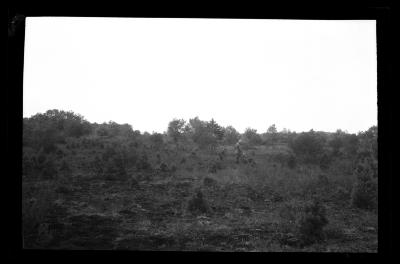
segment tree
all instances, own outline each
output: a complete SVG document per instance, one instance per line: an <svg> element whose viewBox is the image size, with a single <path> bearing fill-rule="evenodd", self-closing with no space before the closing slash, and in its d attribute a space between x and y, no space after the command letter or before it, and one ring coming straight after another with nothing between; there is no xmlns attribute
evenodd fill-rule
<svg viewBox="0 0 400 264"><path fill-rule="evenodd" d="M223 142L228 145L232 145L236 143L240 138L240 134L235 128L231 126L226 126L228 127L224 128L224 138Z"/></svg>
<svg viewBox="0 0 400 264"><path fill-rule="evenodd" d="M49 110L44 113L39 113L29 118L24 118L23 123L23 140L24 146L31 146L37 150L43 147L45 152L51 152L56 150L56 144L60 143L64 143L67 137L73 137L77 138L91 133L92 129L91 124L83 118L84 117L71 111L67 112L54 109L55 110Z"/></svg>
<svg viewBox="0 0 400 264"><path fill-rule="evenodd" d="M99 125L97 125L96 131L97 135L101 136L102 137L114 137L118 136L125 137L130 137L134 136L134 132L131 125L127 124L123 124L121 125L113 121L109 121L108 123L104 123Z"/></svg>
<svg viewBox="0 0 400 264"><path fill-rule="evenodd" d="M173 119L169 124L168 126L167 135L173 140L175 144L178 144L179 141L182 137L184 132L184 128L186 123L185 120L181 119Z"/></svg>
<svg viewBox="0 0 400 264"><path fill-rule="evenodd" d="M278 138L278 134L277 129L275 125L275 123L268 128L266 133L263 135L265 139L264 138L265 143L269 144L273 144L277 142Z"/></svg>
<svg viewBox="0 0 400 264"><path fill-rule="evenodd" d="M223 128L216 123L214 119L210 119L212 120L207 123L207 127L209 131L209 133L210 133L219 141L223 139L224 133Z"/></svg>
<svg viewBox="0 0 400 264"><path fill-rule="evenodd" d="M339 156L344 145L344 141L345 133L339 129L338 129L331 139L328 144L332 149L332 152L333 156Z"/></svg>
<svg viewBox="0 0 400 264"><path fill-rule="evenodd" d="M275 125L276 124L272 124L267 130L267 133L273 134L277 133L277 129Z"/></svg>
<svg viewBox="0 0 400 264"><path fill-rule="evenodd" d="M151 146L156 149L160 149L164 142L163 137L163 135L159 133L155 133L151 134L149 138Z"/></svg>
<svg viewBox="0 0 400 264"><path fill-rule="evenodd" d="M260 135L258 134L256 129L248 128L246 128L245 133L244 131L243 138L244 142L254 146L255 145L261 144L262 141Z"/></svg>
<svg viewBox="0 0 400 264"><path fill-rule="evenodd" d="M289 145L298 157L300 157L304 162L309 163L318 163L324 151L324 141L322 137L318 134L312 130L309 132L304 132L296 136L289 144Z"/></svg>

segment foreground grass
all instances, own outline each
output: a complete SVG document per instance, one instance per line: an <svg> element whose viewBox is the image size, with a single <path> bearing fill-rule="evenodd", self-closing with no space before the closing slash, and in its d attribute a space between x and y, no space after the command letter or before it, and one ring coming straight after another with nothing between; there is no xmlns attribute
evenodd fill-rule
<svg viewBox="0 0 400 264"><path fill-rule="evenodd" d="M302 251L335 252L377 252L377 212L364 211L352 208L349 204L349 193L342 181L335 177L321 180L317 170L292 170L259 164L255 169L249 166L236 166L228 161L229 165L213 174L203 170L180 170L173 174L153 173L147 177L131 176L144 179L137 182L117 181L107 181L85 176L74 177L57 186L49 182L24 182L24 188L34 190L56 190L57 196L43 195L34 199L30 204L47 203L47 208L37 220L38 226L28 229L25 224L24 248L77 249L155 250L226 251ZM297 232L297 222L302 209L312 196L318 196L326 208L329 223L325 228L324 236L320 241L306 246L301 244ZM187 204L197 190L201 190L211 210L205 214L193 215L187 209Z"/></svg>

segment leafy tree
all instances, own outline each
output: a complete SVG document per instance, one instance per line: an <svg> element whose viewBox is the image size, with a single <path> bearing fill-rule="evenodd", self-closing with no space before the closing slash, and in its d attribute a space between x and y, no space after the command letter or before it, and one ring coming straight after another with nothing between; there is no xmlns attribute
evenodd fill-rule
<svg viewBox="0 0 400 264"><path fill-rule="evenodd" d="M183 138L183 135L186 122L182 119L174 119L169 123L168 127L167 134L174 142L176 145L179 141L179 140Z"/></svg>
<svg viewBox="0 0 400 264"><path fill-rule="evenodd" d="M256 145L261 144L262 140L259 134L258 134L256 129L248 128L246 128L245 133L244 131L243 138L244 142L250 145Z"/></svg>
<svg viewBox="0 0 400 264"><path fill-rule="evenodd" d="M358 148L359 142L357 135L353 134L345 134L343 138L343 151L347 158L352 158L356 156Z"/></svg>
<svg viewBox="0 0 400 264"><path fill-rule="evenodd" d="M312 130L309 132L304 132L298 135L291 141L289 145L298 157L302 159L305 163L318 163L321 157L324 152L324 141L322 137Z"/></svg>
<svg viewBox="0 0 400 264"><path fill-rule="evenodd" d="M331 140L328 143L332 150L332 155L335 156L339 156L344 145L344 139L345 133L340 130L337 130L335 134L333 134L333 136Z"/></svg>
<svg viewBox="0 0 400 264"><path fill-rule="evenodd" d="M371 156L375 159L377 160L378 158L378 130L377 126L372 126L372 127L367 130L367 131L359 133L358 138L359 136L359 145L358 154L360 155L367 156Z"/></svg>
<svg viewBox="0 0 400 264"><path fill-rule="evenodd" d="M377 184L377 180L378 179L374 178L375 170L374 166L367 160L360 160L355 169L354 174L356 175L357 179L353 187L351 196L352 200L352 205L359 208L364 209L375 209L377 205L377 191L378 193Z"/></svg>
<svg viewBox="0 0 400 264"><path fill-rule="evenodd" d="M277 132L277 129L275 124L271 125L267 130L267 133L274 134L278 133Z"/></svg>
<svg viewBox="0 0 400 264"><path fill-rule="evenodd" d="M149 140L152 147L156 149L160 149L164 143L163 135L159 133L154 133L150 135Z"/></svg>
<svg viewBox="0 0 400 264"><path fill-rule="evenodd" d="M189 123L186 130L191 139L195 143L201 148L209 148L214 149L218 142L223 139L224 134L223 130L213 119L209 122L202 121L197 117L189 120Z"/></svg>
<svg viewBox="0 0 400 264"><path fill-rule="evenodd" d="M222 140L224 136L224 132L222 127L217 124L214 119L210 119L212 120L207 123L207 127L209 131L218 141Z"/></svg>
<svg viewBox="0 0 400 264"><path fill-rule="evenodd" d="M323 236L323 229L329 222L327 217L326 210L325 206L322 205L320 201L315 199L305 207L303 214L299 222L299 230L301 241L303 245L307 245L319 241Z"/></svg>
<svg viewBox="0 0 400 264"><path fill-rule="evenodd" d="M38 150L42 147L46 153L52 152L56 150L56 144L65 143L66 137L80 137L91 133L91 125L80 115L76 114L71 111L68 112L56 110L49 110L44 113L39 113L29 118L24 118L23 123L23 140L24 146L30 146Z"/></svg>
<svg viewBox="0 0 400 264"><path fill-rule="evenodd" d="M132 137L134 136L134 132L131 125L127 124L123 124L121 125L113 121L109 121L108 123L104 123L96 126L96 133L98 136L105 137L118 137L116 136L125 137Z"/></svg>
<svg viewBox="0 0 400 264"><path fill-rule="evenodd" d="M231 126L227 126L224 130L224 138L223 142L228 145L232 145L236 143L240 138L240 134L235 128Z"/></svg>
<svg viewBox="0 0 400 264"><path fill-rule="evenodd" d="M277 129L274 123L273 125L269 126L266 133L263 134L263 139L264 143L269 144L273 144L277 142L278 141L279 133L278 134Z"/></svg>

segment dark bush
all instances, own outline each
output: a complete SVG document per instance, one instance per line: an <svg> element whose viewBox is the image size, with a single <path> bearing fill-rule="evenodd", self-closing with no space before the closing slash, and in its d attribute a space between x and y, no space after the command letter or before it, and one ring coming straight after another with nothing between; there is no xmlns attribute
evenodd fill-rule
<svg viewBox="0 0 400 264"><path fill-rule="evenodd" d="M130 178L128 183L129 183L130 188L134 188L139 186L139 182L138 181L135 177L132 177Z"/></svg>
<svg viewBox="0 0 400 264"><path fill-rule="evenodd" d="M289 145L295 153L297 157L301 159L304 163L318 163L323 152L324 142L324 138L320 135L313 131L305 132L298 135L293 139L289 143Z"/></svg>
<svg viewBox="0 0 400 264"><path fill-rule="evenodd" d="M54 159L48 158L43 165L42 174L42 178L45 179L53 179L57 177L58 172L56 167Z"/></svg>
<svg viewBox="0 0 400 264"><path fill-rule="evenodd" d="M324 154L323 154L319 162L319 167L322 169L320 170L325 170L329 169L331 161L331 159L326 153Z"/></svg>
<svg viewBox="0 0 400 264"><path fill-rule="evenodd" d="M136 166L137 170L141 170L146 171L151 170L151 167L152 169L150 162L149 164L148 158L146 154L142 154L141 158L140 158L136 164Z"/></svg>
<svg viewBox="0 0 400 264"><path fill-rule="evenodd" d="M353 188L351 195L351 200L354 207L367 210L371 210L376 208L377 206L377 181L371 177L359 177Z"/></svg>
<svg viewBox="0 0 400 264"><path fill-rule="evenodd" d="M328 174L322 173L318 175L318 183L323 186L328 186L329 184L329 179L327 175Z"/></svg>
<svg viewBox="0 0 400 264"><path fill-rule="evenodd" d="M63 159L60 166L59 170L64 173L70 173L71 171L71 169L69 165L66 161L66 160Z"/></svg>
<svg viewBox="0 0 400 264"><path fill-rule="evenodd" d="M291 154L293 155L290 155L287 161L287 164L290 169L294 169L295 168L297 164L295 155Z"/></svg>
<svg viewBox="0 0 400 264"><path fill-rule="evenodd" d="M67 186L61 185L57 187L55 191L57 193L65 194L69 194L72 193L73 190L71 190L73 189Z"/></svg>
<svg viewBox="0 0 400 264"><path fill-rule="evenodd" d="M198 190L195 195L190 199L188 203L187 210L194 215L207 214L211 213L211 209L206 200L204 199L203 194L201 191L202 190Z"/></svg>
<svg viewBox="0 0 400 264"><path fill-rule="evenodd" d="M176 172L178 168L177 167L174 163L171 167L171 171L170 169L171 172Z"/></svg>
<svg viewBox="0 0 400 264"><path fill-rule="evenodd" d="M209 187L212 186L216 185L216 183L217 183L215 179L209 177L205 177L203 180L203 183L204 185Z"/></svg>
<svg viewBox="0 0 400 264"><path fill-rule="evenodd" d="M369 159L365 159L360 161L359 162L354 172L357 178L352 191L351 197L352 205L357 208L369 210L377 208L377 180L374 176L374 169L373 165Z"/></svg>
<svg viewBox="0 0 400 264"><path fill-rule="evenodd" d="M215 163L213 163L209 165L208 170L209 173L216 173L217 171L217 167Z"/></svg>
<svg viewBox="0 0 400 264"><path fill-rule="evenodd" d="M169 170L167 165L163 162L163 163L160 164L159 169L163 172L168 172Z"/></svg>
<svg viewBox="0 0 400 264"><path fill-rule="evenodd" d="M318 201L314 200L312 203L306 206L301 219L299 223L299 232L301 241L303 245L311 244L320 240L323 238L323 228L328 224L328 220L326 216L326 211L324 206Z"/></svg>

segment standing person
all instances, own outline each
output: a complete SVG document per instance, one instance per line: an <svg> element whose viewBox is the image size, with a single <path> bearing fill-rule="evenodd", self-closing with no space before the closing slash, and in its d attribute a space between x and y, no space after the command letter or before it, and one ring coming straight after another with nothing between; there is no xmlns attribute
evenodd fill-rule
<svg viewBox="0 0 400 264"><path fill-rule="evenodd" d="M240 139L236 144L235 146L236 158L236 163L239 164L241 157L242 157L243 153L240 147L241 141Z"/></svg>

